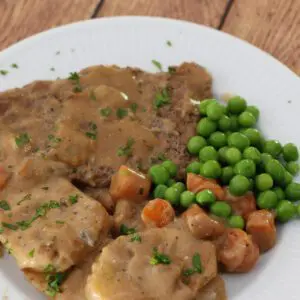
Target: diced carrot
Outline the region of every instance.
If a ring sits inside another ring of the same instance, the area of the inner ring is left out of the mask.
[[[135,171],[131,169],[126,166],[122,165],[116,174],[113,174],[109,191],[111,195],[113,200],[116,201],[120,199],[126,199],[131,201],[140,202],[144,200],[148,197],[151,185],[151,181],[143,174]]]
[[[246,226],[246,231],[251,234],[254,241],[258,246],[261,252],[265,252],[275,246],[276,240],[276,228],[274,219],[274,215],[268,210],[258,210],[253,212],[249,215],[248,220]]]
[[[223,200],[224,196],[224,192],[222,188],[214,179],[210,179],[202,177],[202,176],[191,173],[187,173],[187,189],[193,193],[197,193],[206,189],[208,189],[212,191],[219,200]]]
[[[218,260],[223,266],[226,271],[231,272],[235,272],[242,273],[250,271],[254,267],[258,260],[259,256],[259,250],[257,245],[253,241],[251,237],[247,233],[240,229],[233,228],[231,229],[227,229],[225,235],[220,238],[221,243],[217,247],[217,256]]]
[[[0,189],[4,188],[4,187],[6,184],[10,176],[10,175],[1,165],[0,167]]]
[[[242,216],[246,221],[249,215],[249,214],[255,211],[256,211],[256,201],[253,193],[249,192],[242,196],[235,196],[231,195],[227,187],[224,188],[224,193],[225,195],[223,199],[225,201],[230,205],[234,214]]]
[[[158,198],[148,202],[146,206],[142,209],[141,217],[143,221],[146,225],[149,224],[153,224],[157,227],[163,227],[167,225],[173,221],[175,216],[175,212],[172,206],[169,202],[159,198]]]
[[[213,239],[223,234],[225,230],[225,226],[217,220],[212,218],[201,208],[198,205],[194,204],[185,211],[182,216],[189,230],[195,238],[200,239],[208,238],[209,239]]]

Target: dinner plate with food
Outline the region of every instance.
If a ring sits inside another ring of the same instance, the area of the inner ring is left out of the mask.
[[[191,23],[159,18],[137,17],[119,17],[81,22],[50,30],[20,42],[0,53],[0,158],[0,239],[3,256],[0,261],[0,292],[5,299],[114,300],[266,300],[299,299],[298,285],[300,256],[299,214],[300,186],[297,180],[300,138],[298,122],[300,113],[300,78],[266,53],[229,35]]]

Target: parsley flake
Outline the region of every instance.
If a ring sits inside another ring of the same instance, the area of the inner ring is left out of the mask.
[[[122,146],[118,149],[117,154],[119,156],[131,156],[132,154],[132,146],[133,146],[135,142],[133,138],[129,137],[125,146]]]
[[[12,63],[14,64],[11,64],[11,68],[13,68],[18,69],[19,67],[16,63]]]
[[[58,143],[62,141],[63,140],[59,137],[57,137],[52,134],[48,135],[48,140],[53,143]]]
[[[172,42],[169,40],[166,41],[167,46],[172,47]]]
[[[154,107],[157,109],[165,105],[170,104],[170,96],[167,89],[165,87],[162,91],[157,93],[155,97],[154,103]]]
[[[60,287],[66,278],[67,278],[68,272],[63,272],[65,273],[59,272],[58,273],[52,274],[46,274],[47,288],[45,292],[48,296],[53,297],[55,297],[56,294],[61,292],[61,288]]]
[[[142,240],[140,235],[136,233],[134,234],[132,235],[134,236],[132,236],[130,241],[132,242],[136,242],[134,241],[139,242],[141,243]]]
[[[15,142],[18,147],[21,147],[29,143],[30,141],[30,136],[26,133],[21,133],[19,136],[15,137]]]
[[[10,206],[7,201],[3,200],[1,200],[0,203],[0,208],[6,211],[10,210],[11,209]]]
[[[76,204],[78,201],[78,197],[80,197],[76,194],[77,195],[69,195],[69,200],[72,205]]]
[[[110,116],[112,112],[112,109],[108,107],[100,109],[100,112],[101,116],[106,117]]]
[[[55,69],[56,68],[52,67],[51,66],[50,71],[55,71]]]
[[[130,106],[131,111],[134,113],[136,113],[138,106],[138,104],[136,103],[131,103]]]
[[[12,230],[16,231],[18,228],[18,226],[17,225],[4,222],[2,222],[2,226],[11,230]]]
[[[96,98],[96,96],[94,90],[91,90],[89,94],[89,98],[94,101],[98,100]]]
[[[169,74],[173,74],[176,73],[176,67],[170,66],[168,68],[168,72]]]
[[[21,200],[17,202],[17,205],[19,205],[23,202],[27,200],[31,200],[31,196],[33,195],[30,194],[26,194]]]
[[[64,224],[66,222],[61,220],[56,220],[56,224]]]
[[[196,273],[202,273],[203,269],[202,267],[201,258],[199,253],[195,253],[193,256],[192,261],[193,268],[190,268],[183,271],[183,275],[186,277],[188,277]]]
[[[119,119],[123,119],[124,117],[128,115],[128,113],[127,109],[122,108],[118,108],[116,111],[116,115]]]
[[[28,256],[32,258],[33,256],[34,258],[35,251],[34,247],[28,254]]]
[[[89,131],[85,133],[86,136],[93,140],[96,140],[97,134],[97,125],[93,122],[89,122]]]
[[[160,71],[163,71],[162,66],[162,65],[159,61],[155,60],[152,60],[152,64],[157,67]]]
[[[163,253],[158,252],[158,250],[155,246],[155,248],[153,248],[153,252],[152,256],[150,260],[150,264],[152,265],[165,264],[167,265],[171,263],[171,261],[170,257]]]
[[[0,72],[0,74],[4,76],[8,74],[9,72],[6,70],[1,69]]]
[[[127,235],[134,234],[136,233],[136,229],[134,228],[130,228],[125,225],[126,224],[121,224],[120,229],[121,236],[122,235]]]
[[[75,93],[80,92],[82,91],[82,87],[80,83],[80,77],[78,73],[76,72],[71,72],[68,78],[69,80],[73,81],[73,86],[74,84],[73,90]]]

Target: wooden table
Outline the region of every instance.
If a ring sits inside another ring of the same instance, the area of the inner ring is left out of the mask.
[[[0,51],[17,41],[44,30],[64,24],[81,20],[107,16],[130,15],[141,15],[160,16],[186,20],[209,26],[224,31],[248,41],[273,55],[298,74],[300,74],[300,0],[0,0]]]

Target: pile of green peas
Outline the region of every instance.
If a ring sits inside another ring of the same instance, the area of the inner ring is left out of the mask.
[[[199,104],[199,110],[201,118],[196,127],[197,135],[190,138],[187,145],[187,149],[190,154],[199,158],[188,165],[186,171],[217,180],[223,185],[228,185],[230,193],[235,196],[242,196],[249,191],[254,191],[258,208],[263,209],[275,210],[277,219],[284,223],[300,213],[300,205],[295,203],[300,199],[300,184],[292,180],[299,174],[299,166],[298,162],[299,156],[298,148],[292,143],[282,144],[276,140],[266,140],[258,129],[254,128],[260,115],[259,109],[255,106],[248,106],[246,100],[236,95],[228,100],[227,106],[221,104],[215,99],[206,99]],[[229,209],[217,201],[210,208],[211,213],[221,216],[220,209],[226,217],[230,217]],[[236,216],[231,216],[228,224],[242,225],[241,220]]]

